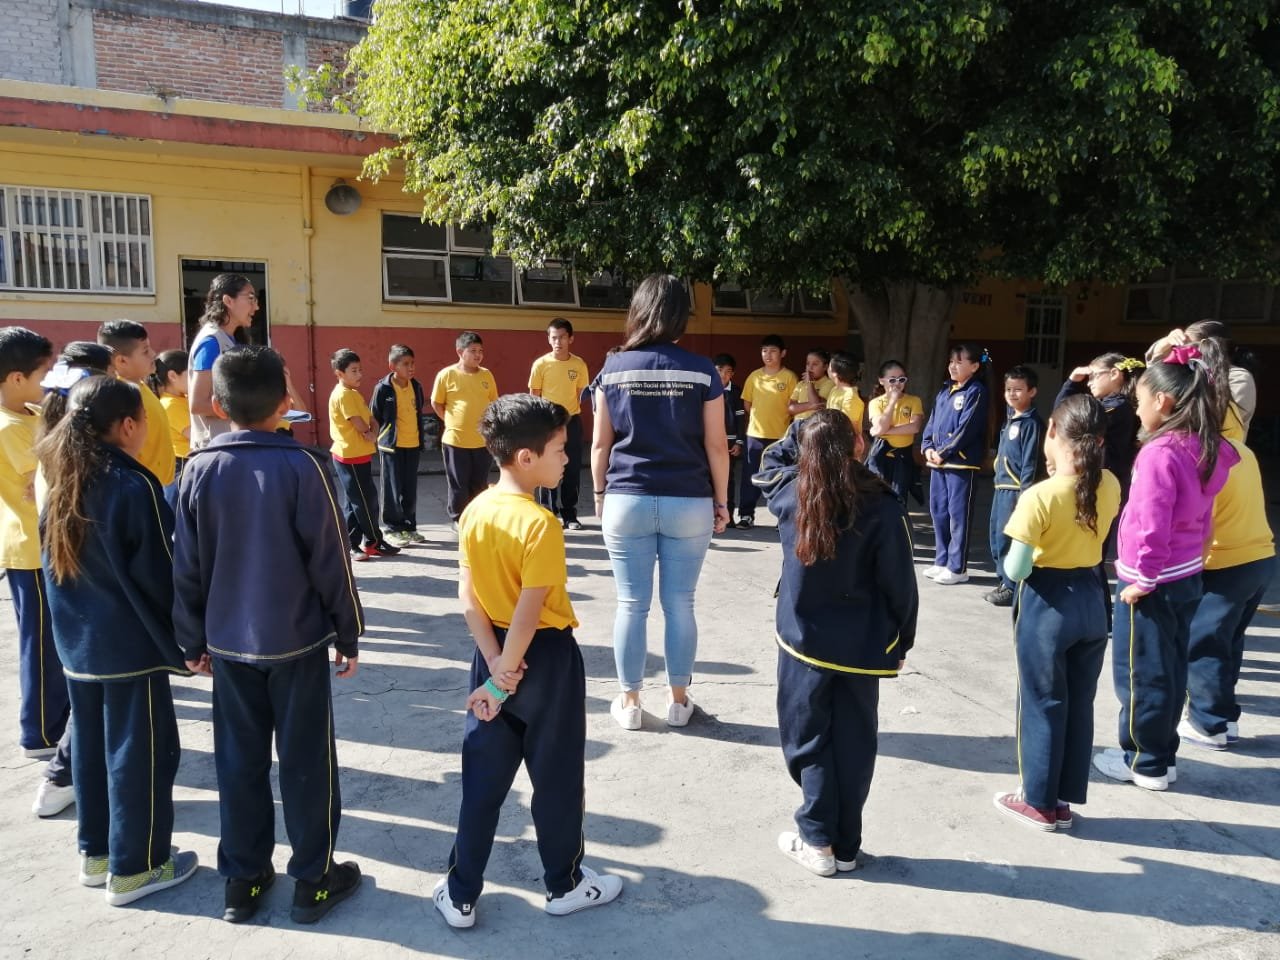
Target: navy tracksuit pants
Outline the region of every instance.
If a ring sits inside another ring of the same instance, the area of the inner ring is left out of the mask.
[[[382,519],[389,531],[408,532],[416,530],[417,524],[416,506],[417,502],[418,472],[421,451],[418,447],[408,448],[396,447],[393,453],[380,452],[382,503]]]
[[[1085,803],[1093,740],[1094,699],[1107,645],[1109,629],[1107,585],[1101,568],[1063,569],[1035,568],[1017,590],[1014,611],[1015,648],[1018,673],[1017,756],[1025,801],[1040,810],[1052,810],[1058,802]]]
[[[566,523],[578,520],[578,508],[583,452],[583,430],[580,415],[572,415],[567,422],[565,452],[567,460],[561,484],[555,488],[539,488],[537,498],[539,503]]]
[[[752,436],[747,436],[745,452],[746,462],[742,468],[738,505],[738,518],[753,517],[762,492],[751,483],[752,479],[759,470],[765,448],[778,441],[775,439],[759,438]]]
[[[261,666],[216,658],[214,662],[213,707],[214,752],[220,800],[221,837],[218,848],[218,871],[225,878],[253,879],[271,863],[275,840],[275,815],[270,780],[273,735],[279,762],[279,780],[285,827],[293,851],[286,871],[292,878],[317,884],[330,867],[341,814],[341,800],[332,715],[329,649],[325,646],[290,660]]]
[[[1206,570],[1201,574],[1203,593],[1191,622],[1188,655],[1188,687],[1189,715],[1198,727],[1209,734],[1225,733],[1227,722],[1237,722],[1241,712],[1235,694],[1243,657],[1245,634],[1274,572],[1276,561],[1274,556],[1224,569]]]
[[[929,495],[929,507],[935,535],[935,565],[959,573],[966,572],[970,520],[976,471],[971,469],[952,469],[938,468],[931,471]]]
[[[18,662],[21,703],[19,709],[19,742],[23,749],[55,748],[68,722],[70,708],[67,684],[55,647],[43,573],[40,569],[7,569],[7,576],[18,627]]]
[[[868,469],[891,487],[896,497],[905,505],[914,478],[915,468],[912,447],[894,447],[886,442],[882,437],[877,437],[873,443],[867,461]]]
[[[1012,541],[1003,531],[1013,513],[1020,491],[1007,489],[994,489],[989,525],[989,544],[999,583],[1012,590],[1014,585],[1004,572],[1003,562],[1009,551]]]
[[[72,756],[77,805],[79,852],[91,856],[107,856],[109,873],[124,876],[138,874],[162,866],[171,856],[170,846],[174,819],[172,792],[180,757],[179,736],[168,673],[159,672],[128,680],[107,682],[70,680],[68,684],[75,713]]]
[[[382,540],[382,534],[379,528],[377,492],[373,481],[371,463],[345,463],[334,459],[334,466],[345,498],[344,513],[350,546],[353,551],[360,550],[363,543],[376,543]]]
[[[1129,584],[1122,580],[1117,582],[1113,656],[1114,686],[1120,702],[1119,739],[1127,764],[1137,773],[1157,777],[1166,774],[1169,767],[1175,765],[1179,738],[1176,731],[1186,697],[1188,648],[1191,622],[1203,592],[1200,574],[1161,585],[1130,607],[1119,600],[1119,595]]]
[[[778,657],[778,684],[777,707],[781,744],[788,771],[803,792],[803,801],[794,815],[798,831],[807,844],[818,847],[831,846],[837,859],[853,860],[860,848],[862,836],[862,811],[871,786],[877,753],[879,679],[873,676],[841,673],[813,667],[780,650]]]
[[[571,629],[537,629],[525,657],[528,669],[516,692],[510,696],[494,719],[484,722],[467,713],[462,750],[462,799],[455,843],[449,858],[449,896],[456,904],[474,904],[483,889],[483,876],[493,845],[500,812],[522,761],[525,765],[533,788],[530,806],[547,892],[555,897],[572,891],[582,879],[585,739],[585,674],[583,661]],[[478,649],[469,674],[472,690],[484,684],[491,674]],[[500,645],[505,642],[505,630],[495,628]]]
[[[442,443],[441,447],[447,484],[447,513],[451,520],[456,522],[467,505],[477,496],[487,488],[493,459],[485,448],[462,448]]]

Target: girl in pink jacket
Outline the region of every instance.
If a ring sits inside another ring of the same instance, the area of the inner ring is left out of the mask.
[[[1106,776],[1153,790],[1164,790],[1176,780],[1177,729],[1186,695],[1189,625],[1202,594],[1201,572],[1212,531],[1212,503],[1240,455],[1221,436],[1223,412],[1207,366],[1194,345],[1174,349],[1164,362],[1151,365],[1139,381],[1136,393],[1142,445],[1134,463],[1130,493],[1120,518],[1116,570],[1118,579],[1113,652],[1114,684],[1120,702],[1119,731],[1120,749],[1108,749],[1094,758],[1094,766]]]

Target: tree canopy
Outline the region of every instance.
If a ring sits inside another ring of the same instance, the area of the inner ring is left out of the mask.
[[[497,244],[521,262],[571,257],[583,267],[618,266],[637,272],[664,269],[704,280],[738,277],[758,287],[821,288],[836,274],[859,283],[953,285],[984,273],[1041,277],[1054,285],[1087,278],[1116,280],[1178,261],[1224,276],[1278,274],[1280,150],[1280,4],[1271,0],[833,0],[811,5],[770,0],[377,0],[374,24],[350,59],[351,106],[378,128],[399,134],[399,145],[369,159],[375,174],[402,160],[407,190],[422,195],[429,220],[492,223]]]

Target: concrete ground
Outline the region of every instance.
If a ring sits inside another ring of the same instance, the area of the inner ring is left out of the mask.
[[[1242,680],[1244,742],[1227,754],[1184,747],[1176,787],[1159,795],[1097,777],[1073,832],[1041,835],[1002,818],[990,804],[994,791],[1016,788],[1014,673],[1008,612],[984,604],[990,565],[967,586],[942,587],[923,580],[920,635],[903,678],[882,684],[879,765],[866,812],[865,854],[858,872],[826,880],[811,876],[776,852],[775,835],[788,827],[799,795],[781,763],[774,707],[773,591],[780,562],[772,522],[715,538],[699,587],[700,648],[693,693],[701,709],[684,731],[664,726],[660,612],[652,615],[644,729],[622,732],[607,713],[615,688],[610,636],[615,595],[596,521],[568,538],[570,583],[588,675],[587,863],[627,880],[619,903],[564,919],[544,915],[527,780],[521,773],[502,820],[474,930],[454,932],[436,914],[428,897],[449,853],[459,800],[459,748],[471,645],[456,603],[455,545],[444,517],[442,478],[421,478],[425,547],[356,567],[369,624],[357,679],[334,682],[344,811],[338,848],[367,875],[363,890],[314,928],[288,920],[292,883],[282,876],[256,923],[237,928],[220,921],[222,884],[215,871],[218,822],[208,682],[180,679],[174,686],[184,751],[176,789],[176,845],[199,852],[202,868],[187,884],[118,909],[76,883],[75,810],[42,822],[29,809],[41,767],[9,750],[0,762],[0,812],[7,823],[0,863],[0,958],[229,957],[693,957],[1062,958],[1280,958],[1280,620],[1260,614],[1251,635]],[[0,612],[0,722],[16,726],[15,630],[8,610]],[[1097,747],[1114,745],[1117,708],[1107,663],[1096,700]],[[289,852],[281,821],[274,866],[282,875]],[[927,517],[915,516],[921,543],[928,543]]]

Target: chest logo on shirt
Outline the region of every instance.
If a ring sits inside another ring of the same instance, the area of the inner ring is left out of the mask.
[[[1008,429],[1008,438],[1011,440],[1016,440],[1020,433],[1020,425],[1016,424],[1011,424]]]
[[[487,391],[490,387],[490,383],[486,380],[482,380],[481,384],[481,388]]]
[[[965,398],[963,394],[953,397],[953,407],[955,411],[962,411],[965,404]]]
[[[787,392],[787,387],[785,383],[781,382],[777,382],[772,385],[776,392],[783,393]]]
[[[575,370],[568,370],[567,375],[569,380],[572,381],[576,380],[578,377],[578,372]]]

